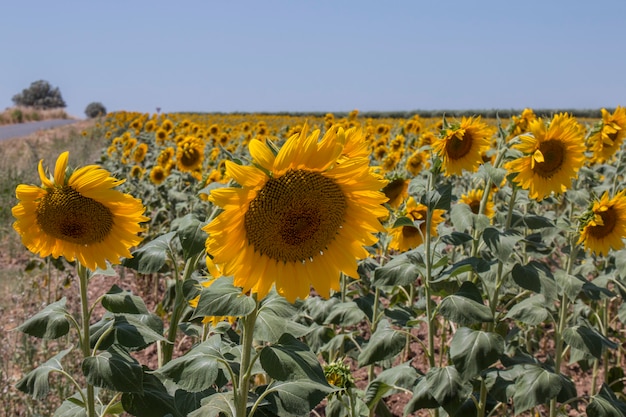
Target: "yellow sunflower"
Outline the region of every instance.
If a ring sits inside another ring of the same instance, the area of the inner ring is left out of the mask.
[[[460,203],[468,204],[473,214],[479,214],[480,207],[481,201],[484,195],[484,190],[480,189],[473,189],[475,190],[470,190],[467,194],[463,194],[459,200]],[[489,195],[483,214],[491,218],[494,214],[494,203]]]
[[[179,143],[178,143],[176,156],[177,166],[181,172],[192,172],[202,167],[202,164],[204,160],[204,149],[205,145],[203,141],[193,136],[188,136]]]
[[[588,139],[589,148],[593,152],[592,161],[596,163],[602,163],[610,159],[617,151],[621,146],[626,136],[626,108],[617,106],[613,114],[609,113],[606,109],[601,109],[602,116],[602,120],[594,130],[594,132]]]
[[[401,251],[406,251],[420,246],[423,242],[424,237],[426,233],[426,228],[427,206],[418,203],[410,196],[407,201],[405,209],[407,217],[413,221],[420,222],[419,227],[407,226],[401,226],[392,228],[390,232],[391,240],[389,244],[390,249]],[[432,213],[430,232],[431,237],[437,236],[437,225],[444,221],[443,215],[446,210],[439,209],[435,209]]]
[[[609,200],[608,193],[605,192],[599,201],[595,201],[591,209],[582,223],[578,244],[584,243],[585,249],[600,255],[607,255],[610,249],[618,250],[624,247],[624,243],[623,238],[626,237],[626,200],[625,191],[622,191]]]
[[[405,167],[408,172],[413,176],[419,175],[420,173],[428,168],[428,163],[427,158],[425,153],[417,150],[407,159]]]
[[[159,185],[164,182],[167,177],[169,174],[166,169],[159,165],[156,165],[151,169],[150,174],[150,179],[153,184],[158,185]]]
[[[433,151],[438,154],[442,161],[442,166],[446,176],[455,175],[460,175],[465,170],[472,172],[476,171],[483,162],[482,155],[484,151],[490,147],[491,137],[494,133],[494,128],[481,121],[481,116],[468,118],[463,117],[460,123],[455,123],[446,128],[442,137],[432,143]]]
[[[404,201],[408,196],[408,192],[409,180],[400,177],[392,180],[386,184],[382,190],[385,195],[388,199],[387,203],[388,203],[391,208],[397,209]]]
[[[512,146],[524,154],[523,156],[505,164],[505,168],[516,175],[512,180],[522,188],[529,190],[529,197],[539,201],[550,195],[551,192],[560,193],[565,192],[585,160],[584,132],[576,119],[565,113],[555,115],[547,127],[541,118],[530,122],[529,130],[532,135],[526,135],[520,136],[520,142]]]
[[[387,215],[387,211],[382,205],[387,199],[379,190],[385,182],[372,174],[369,167],[369,158],[355,158],[339,161],[345,141],[345,133],[342,128],[328,130],[320,141],[320,131],[316,130],[309,134],[306,124],[301,132],[290,137],[276,155],[262,141],[252,140],[249,147],[254,166],[241,166],[229,161],[225,163],[227,175],[240,184],[241,188],[224,188],[212,190],[209,200],[225,210],[203,229],[209,234],[206,244],[207,252],[225,276],[233,275],[235,285],[257,294],[260,299],[266,296],[272,286],[291,302],[308,297],[311,284],[320,295],[328,297],[331,289],[338,290],[340,272],[357,279],[357,259],[369,256],[364,246],[373,244],[377,240],[373,233],[384,230],[377,218]]]
[[[23,244],[31,251],[43,257],[51,255],[56,258],[63,256],[69,261],[77,260],[84,266],[92,270],[98,267],[106,269],[108,261],[113,264],[120,264],[120,257],[132,258],[129,249],[141,242],[142,238],[136,235],[143,230],[139,223],[150,220],[143,215],[145,208],[139,200],[112,188],[124,182],[110,176],[109,172],[96,165],[89,165],[66,174],[69,152],[64,152],[57,159],[53,176],[47,177],[41,160],[38,168],[42,186],[20,184],[16,190],[16,196],[20,202],[11,210],[16,220],[12,227],[21,235]]]

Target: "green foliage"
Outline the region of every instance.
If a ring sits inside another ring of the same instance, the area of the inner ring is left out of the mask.
[[[86,107],[84,112],[87,117],[90,118],[95,118],[105,116],[107,113],[106,107],[100,102],[90,102]]]
[[[19,106],[35,107],[36,108],[42,109],[65,108],[66,104],[62,97],[58,87],[52,87],[48,81],[42,80],[31,82],[31,85],[12,97],[12,101]]]

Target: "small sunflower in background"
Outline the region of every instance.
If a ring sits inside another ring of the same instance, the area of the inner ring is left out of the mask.
[[[474,173],[483,162],[482,154],[491,146],[491,138],[496,130],[482,121],[480,116],[468,118],[463,117],[460,123],[453,123],[445,128],[441,138],[436,140],[432,144],[432,148],[442,161],[442,167],[446,176],[457,175],[461,175],[464,170]]]
[[[386,184],[382,191],[388,199],[387,203],[391,208],[395,209],[399,208],[402,203],[408,198],[408,192],[409,180],[401,177],[393,179]]]
[[[580,236],[577,243],[584,245],[585,249],[599,255],[607,255],[610,249],[617,250],[624,247],[624,242],[623,240],[626,236],[626,191],[622,190],[611,199],[606,191],[599,200],[595,201],[590,209],[581,222]]]
[[[156,165],[150,170],[150,174],[149,175],[150,179],[153,184],[158,185],[162,184],[168,176],[169,174],[162,166],[158,165]]]
[[[531,122],[529,128],[530,135],[523,135],[519,137],[520,142],[513,145],[514,148],[522,152],[523,156],[505,164],[505,168],[511,173],[515,174],[513,181],[522,188],[528,190],[530,198],[540,201],[549,196],[553,192],[557,194],[565,192],[585,161],[584,131],[575,118],[565,113],[555,115],[547,127],[542,119],[538,119]]]
[[[176,160],[177,168],[182,172],[192,172],[202,167],[204,159],[204,151],[205,145],[202,140],[193,136],[187,136],[177,145]]]
[[[612,158],[621,146],[626,136],[626,108],[618,106],[612,114],[605,109],[601,109],[602,117],[602,121],[597,124],[592,131],[592,133],[588,139],[588,146],[593,155],[590,162],[597,163],[602,163]]]
[[[249,148],[253,166],[242,166],[230,161],[225,162],[226,174],[242,186],[216,189],[211,192],[209,200],[224,210],[213,221],[203,228],[209,235],[206,242],[207,252],[224,275],[234,275],[234,285],[256,294],[262,300],[274,285],[276,291],[291,302],[309,297],[311,285],[322,297],[329,297],[331,289],[339,291],[340,272],[358,279],[357,260],[369,256],[364,246],[373,245],[378,240],[374,233],[385,231],[377,218],[389,215],[383,204],[387,198],[379,191],[385,183],[371,172],[368,158],[353,158],[345,161],[342,157],[346,134],[342,128],[331,128],[319,141],[320,131],[315,130],[309,134],[307,124],[299,133],[290,137],[276,155],[265,143],[256,140],[250,141]]]
[[[121,257],[131,258],[130,248],[138,244],[143,240],[138,235],[143,229],[140,223],[150,220],[143,215],[145,208],[140,200],[114,189],[125,181],[113,178],[108,171],[96,165],[90,165],[68,172],[67,168],[69,153],[64,151],[57,159],[53,176],[47,177],[41,160],[38,168],[42,186],[20,184],[15,191],[19,202],[11,211],[16,220],[12,227],[20,234],[23,244],[32,252],[44,257],[51,255],[56,258],[63,256],[70,262],[75,260],[91,270],[107,268],[107,261],[113,264],[119,264]]]
[[[390,231],[391,240],[388,248],[399,251],[406,251],[410,249],[416,248],[424,242],[424,238],[426,234],[427,206],[416,202],[413,197],[409,197],[406,203],[405,210],[405,214],[408,219],[414,222],[419,222],[419,226],[404,225],[392,228]],[[432,213],[432,217],[430,227],[430,236],[433,237],[437,236],[437,226],[444,221],[444,216],[445,210],[439,209],[435,209]]]
[[[479,214],[481,202],[484,196],[484,189],[472,189],[467,194],[463,194],[460,198],[458,202],[466,204],[470,207],[471,211],[475,214]],[[484,215],[490,218],[494,216],[494,204],[490,196],[489,196],[484,209]]]

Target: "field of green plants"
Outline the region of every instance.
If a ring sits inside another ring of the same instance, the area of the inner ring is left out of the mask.
[[[19,377],[1,395],[31,397],[55,416],[217,417],[272,416],[618,416],[626,416],[624,341],[626,274],[625,108],[620,107],[589,117],[525,110],[507,117],[396,115],[372,117],[358,113],[317,115],[150,113],[119,112],[106,115],[83,139],[106,143],[99,160],[72,166],[74,148],[59,149],[54,158],[32,165],[35,182],[17,185],[13,231],[34,256],[26,269],[48,295],[43,307],[15,325],[26,348],[9,373]],[[45,415],[44,408],[31,407],[18,415]]]

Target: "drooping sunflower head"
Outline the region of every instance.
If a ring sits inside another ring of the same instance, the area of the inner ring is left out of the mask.
[[[585,249],[599,255],[607,255],[610,249],[617,250],[624,247],[624,242],[623,240],[626,236],[626,191],[621,191],[612,198],[605,192],[600,200],[595,201],[590,209],[583,218],[581,222],[580,233],[578,244],[584,244]]]
[[[529,190],[529,197],[540,201],[554,192],[558,194],[566,191],[577,174],[585,159],[584,131],[575,118],[565,113],[555,115],[547,127],[542,118],[531,122],[529,128],[531,135],[520,136],[520,142],[512,146],[522,152],[522,156],[505,164],[505,168],[511,173],[516,174],[512,180],[522,188]]]
[[[491,137],[494,133],[495,129],[483,122],[480,117],[463,117],[460,123],[455,123],[450,125],[444,130],[441,138],[433,142],[432,147],[434,152],[441,158],[444,171],[446,176],[462,174],[463,170],[472,172],[476,171],[483,162],[482,155],[485,150],[489,148],[491,141]]]
[[[626,108],[618,106],[612,114],[605,109],[601,109],[602,117],[602,121],[593,129],[592,133],[588,139],[588,146],[592,153],[591,163],[602,163],[613,157],[622,144],[626,135]]]
[[[113,264],[120,263],[120,257],[132,257],[129,249],[141,242],[142,238],[137,235],[143,230],[140,223],[149,220],[143,215],[145,208],[140,201],[113,188],[124,182],[110,176],[107,171],[95,165],[89,165],[71,172],[67,170],[69,152],[64,152],[58,157],[53,175],[48,178],[43,167],[43,160],[39,164],[39,174],[42,182],[42,186],[19,185],[15,191],[19,202],[11,211],[16,219],[13,227],[21,235],[22,241],[29,250],[43,257],[51,255],[56,258],[63,255],[68,261],[78,260],[83,266],[94,270],[97,266],[105,270],[107,261]]]
[[[299,133],[290,137],[276,155],[264,142],[256,140],[250,141],[249,148],[253,166],[242,166],[230,161],[225,161],[226,175],[240,184],[241,188],[221,188],[212,191],[209,199],[224,211],[203,229],[209,234],[206,244],[207,252],[225,275],[234,275],[234,284],[263,298],[274,285],[278,293],[292,301],[309,296],[311,284],[320,295],[328,297],[331,289],[338,290],[340,273],[357,278],[357,260],[368,256],[364,246],[373,244],[377,240],[373,233],[383,230],[378,218],[388,213],[382,205],[387,199],[380,191],[385,182],[370,172],[369,157],[342,158],[345,136],[343,129],[329,130],[320,141],[320,131],[316,130],[309,134],[306,124]]]

